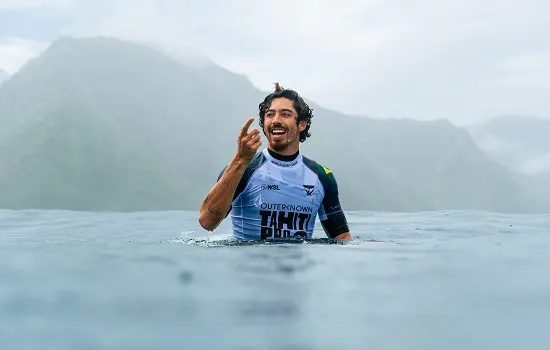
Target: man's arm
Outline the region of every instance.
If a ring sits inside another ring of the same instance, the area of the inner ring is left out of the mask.
[[[234,194],[239,182],[243,175],[248,162],[237,157],[233,157],[232,161],[230,162],[225,171],[217,183],[210,189],[205,198],[200,209],[199,218],[199,222],[202,227],[209,231],[213,231],[223,220],[226,217],[232,203]]]
[[[244,173],[249,162],[253,158],[261,144],[258,129],[253,129],[248,133],[248,129],[255,118],[249,118],[246,123],[242,127],[238,136],[238,145],[237,152],[216,184],[210,190],[207,194],[201,206],[199,214],[199,222],[202,227],[209,231],[213,231],[223,220],[226,216],[231,205],[237,187]]]
[[[321,221],[322,226],[327,236],[330,238],[340,239],[345,240],[349,240],[353,239],[349,231],[347,220],[342,210],[329,216],[328,215],[326,219]]]
[[[325,190],[325,195],[319,213],[320,221],[325,232],[328,237],[337,239],[348,240],[353,239],[350,233],[346,217],[340,203],[338,187],[336,180],[332,171],[322,166],[319,171],[321,175],[321,181]]]

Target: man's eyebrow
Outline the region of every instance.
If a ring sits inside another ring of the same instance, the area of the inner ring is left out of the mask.
[[[286,109],[287,108],[283,109],[280,109],[280,111],[293,112],[291,109]],[[276,110],[272,108],[271,108],[266,111],[268,112],[273,112]]]

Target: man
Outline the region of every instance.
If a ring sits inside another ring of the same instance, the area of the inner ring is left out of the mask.
[[[199,222],[204,229],[213,231],[224,219],[231,212],[234,235],[237,239],[250,240],[281,239],[295,237],[311,237],[317,215],[328,237],[339,239],[352,239],[345,216],[340,204],[337,183],[333,173],[327,168],[300,154],[298,146],[310,136],[309,131],[313,111],[294,90],[285,90],[276,82],[274,92],[268,95],[259,106],[259,124],[268,140],[268,148],[256,153],[262,143],[258,129],[248,130],[254,118],[249,118],[239,132],[237,151],[231,161],[221,172],[216,183],[207,194],[200,209]]]

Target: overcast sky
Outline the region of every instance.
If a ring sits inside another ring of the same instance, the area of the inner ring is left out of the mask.
[[[550,118],[550,23],[547,19],[550,3],[546,0],[440,0],[426,1],[404,0],[281,0],[273,1],[251,0],[233,1],[221,0],[199,1],[171,0],[0,0],[0,68],[13,74],[29,59],[36,56],[58,37],[64,35],[84,36],[102,34],[137,40],[158,41],[174,50],[196,50],[228,69],[246,74],[259,89],[271,90],[273,81],[280,81],[284,87],[293,88],[326,107],[345,112],[383,118],[449,119],[457,124],[470,123],[503,114],[521,114]]]

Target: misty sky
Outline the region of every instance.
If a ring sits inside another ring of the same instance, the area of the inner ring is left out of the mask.
[[[172,51],[200,53],[230,70],[246,74],[259,89],[270,90],[274,81],[280,81],[284,87],[292,88],[328,108],[380,118],[401,117],[424,119],[447,118],[460,125],[504,114],[522,114],[550,118],[550,22],[546,18],[550,10],[550,2],[542,0],[431,1],[397,0],[374,1],[366,0],[313,0],[243,1],[127,0],[0,0],[0,68],[13,74],[29,59],[37,55],[61,35],[85,36],[102,34],[149,42],[158,42]]]

